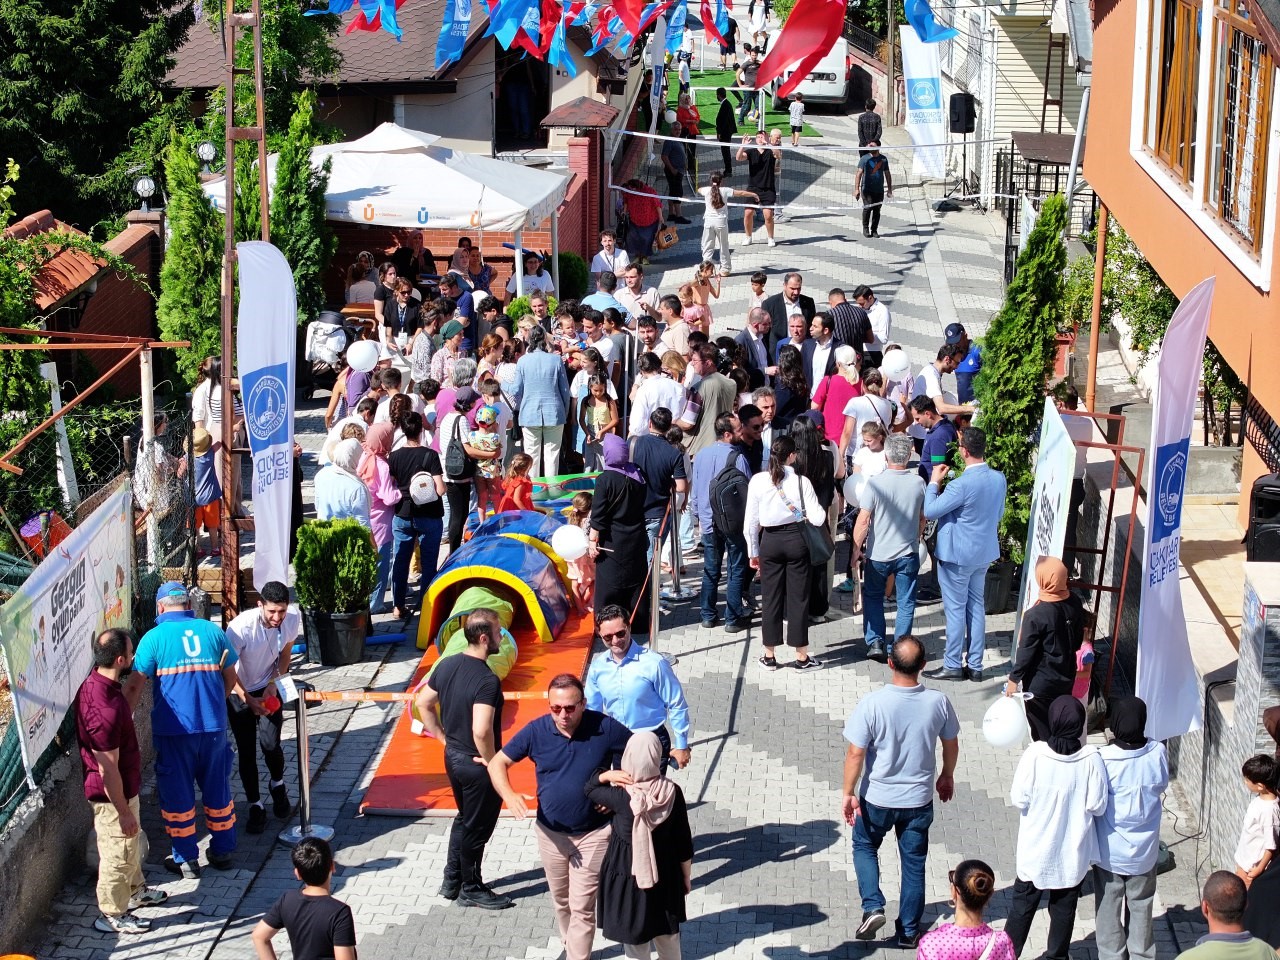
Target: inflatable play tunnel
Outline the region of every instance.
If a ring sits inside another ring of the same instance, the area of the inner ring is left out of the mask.
[[[515,634],[523,628],[542,642],[551,642],[565,625],[570,609],[569,585],[562,560],[549,547],[550,535],[562,524],[558,518],[534,512],[513,511],[493,516],[478,528],[474,536],[446,560],[428,588],[419,625],[417,648],[426,650],[446,624],[481,606],[504,607],[513,611],[510,627]]]

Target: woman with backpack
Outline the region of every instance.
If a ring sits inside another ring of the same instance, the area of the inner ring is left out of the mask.
[[[443,527],[443,497],[445,493],[445,484],[439,456],[421,443],[424,427],[423,417],[415,412],[407,412],[401,419],[400,426],[405,444],[387,457],[392,479],[401,492],[401,499],[393,519],[392,593],[395,619],[407,620],[415,609],[421,609],[427,586],[435,576]],[[411,607],[408,601],[408,578],[415,547],[420,549],[422,567],[415,604]]]
[[[437,430],[448,505],[448,537],[450,554],[461,545],[467,520],[477,461],[500,458],[501,450],[480,450],[469,443],[471,430],[466,416],[480,399],[475,390],[468,386],[458,390],[454,402],[454,408],[441,419]]]

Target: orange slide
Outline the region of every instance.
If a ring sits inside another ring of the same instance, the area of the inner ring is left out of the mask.
[[[444,768],[443,745],[431,737],[412,734],[410,712],[407,703],[391,735],[391,740],[361,804],[361,813],[394,816],[453,816],[458,812]],[[520,653],[517,663],[503,682],[504,693],[542,694],[553,677],[566,672],[582,678],[591,652],[593,627],[591,615],[581,616],[572,611],[554,643],[539,643],[533,633],[522,629],[517,637]],[[503,717],[503,742],[529,722],[547,711],[545,699],[538,696],[505,701]],[[536,794],[533,764],[523,762],[510,769],[513,789],[532,798]],[[416,685],[439,656],[435,644],[431,644],[416,670],[410,688]]]

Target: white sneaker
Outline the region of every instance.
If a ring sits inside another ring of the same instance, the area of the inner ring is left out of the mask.
[[[742,245],[746,246],[752,244],[752,238],[750,234],[744,234],[743,237]]]
[[[150,921],[135,917],[127,913],[117,917],[101,915],[93,923],[94,929],[104,933],[131,934],[139,934],[147,932],[151,927]]]
[[[776,242],[774,238],[770,237],[767,242],[769,247],[776,247]]]

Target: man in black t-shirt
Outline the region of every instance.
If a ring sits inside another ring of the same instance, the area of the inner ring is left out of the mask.
[[[482,607],[467,615],[464,632],[468,645],[463,652],[441,658],[415,694],[414,706],[428,733],[445,744],[445,765],[458,810],[452,826],[441,896],[465,906],[496,910],[513,906],[512,899],[496,894],[483,882],[481,868],[485,846],[492,835],[503,803],[490,781],[487,765],[501,744],[503,696],[499,680],[485,661],[499,650],[501,624],[495,611]]]
[[[683,508],[687,486],[687,478],[683,451],[665,438],[673,423],[672,412],[665,407],[657,407],[649,417],[649,434],[633,438],[630,458],[641,469],[646,481],[645,518],[651,556],[659,539],[660,529],[663,535],[670,529],[670,522],[663,524],[673,492],[678,496],[672,516],[677,517]]]
[[[295,875],[304,885],[303,889],[288,891],[275,902],[255,928],[252,935],[257,955],[276,957],[270,942],[282,928],[287,931],[294,960],[356,960],[356,941],[353,917],[349,906],[330,895],[334,861],[331,847],[325,840],[315,837],[304,837],[294,848],[291,854]]]
[[[745,137],[736,158],[748,164],[748,190],[758,195],[766,230],[768,246],[775,246],[774,233],[774,206],[777,201],[777,165],[781,157],[781,151],[769,145],[768,134],[762,130],[755,135],[753,146],[750,138]],[[752,242],[755,208],[749,207],[744,210],[744,246]]]

